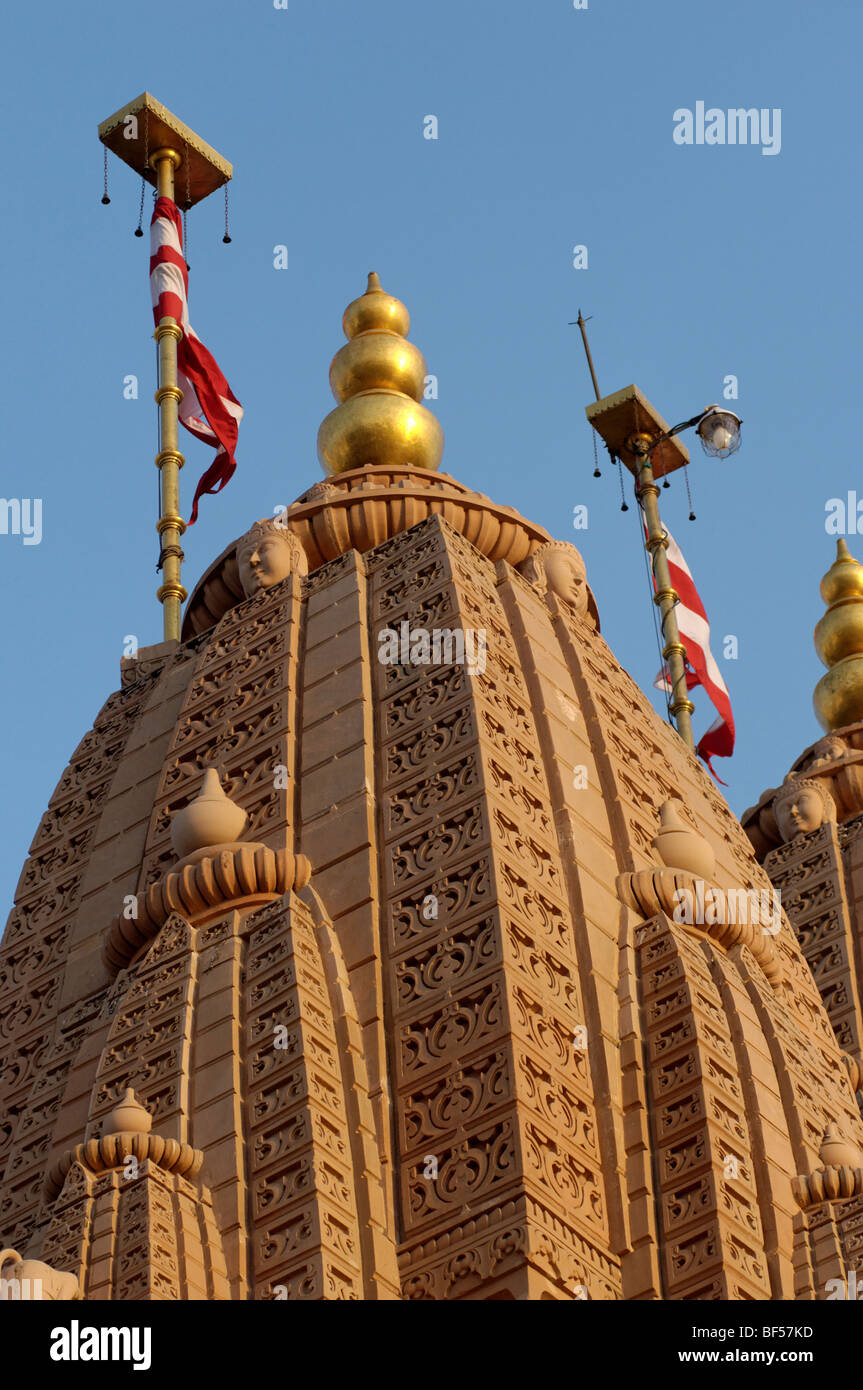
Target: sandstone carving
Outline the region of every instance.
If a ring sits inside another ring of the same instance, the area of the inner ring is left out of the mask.
[[[738,885],[722,889],[714,880],[717,855],[706,839],[682,818],[682,803],[677,798],[665,800],[660,809],[660,829],[650,842],[655,857],[663,861],[665,868],[640,870],[618,876],[617,891],[621,901],[647,919],[661,913],[697,934],[704,934],[727,950],[739,945],[748,948],[774,989],[779,990],[785,978],[781,959],[772,938],[781,930],[781,920],[777,922],[775,904],[764,900],[766,896]]]
[[[532,551],[530,557],[519,566],[520,573],[543,594],[554,594],[568,604],[581,616],[588,616],[595,627],[599,630],[599,616],[594,597],[587,582],[584,562],[579,551],[572,544],[556,541],[547,541]]]
[[[863,1154],[857,1145],[851,1143],[843,1137],[835,1124],[831,1123],[827,1127],[818,1153],[824,1167],[838,1167],[845,1165],[856,1167],[863,1165]]]
[[[335,475],[305,492],[286,512],[288,530],[300,540],[310,572],[352,550],[366,552],[433,515],[441,515],[487,558],[517,566],[539,546],[551,539],[546,530],[444,473],[413,467],[366,466]],[[183,629],[184,640],[190,640],[213,626],[229,610],[246,596],[237,571],[237,543],[232,543],[211,565],[194,590],[187,605]]]
[[[222,788],[218,772],[211,767],[204,772],[202,785],[197,797],[171,818],[171,841],[178,859],[183,860],[188,856],[205,849],[229,844],[238,839],[246,824],[248,817],[247,812],[227,797]]]
[[[148,1111],[137,1101],[133,1087],[126,1087],[122,1100],[109,1112],[102,1125],[102,1136],[121,1134],[148,1134],[152,1127],[152,1118]]]
[[[308,568],[305,552],[281,516],[256,522],[237,544],[236,557],[240,583],[246,598],[280,583],[292,573],[304,576]]]
[[[137,896],[134,916],[121,914],[109,925],[105,940],[105,960],[112,969],[122,969],[176,912],[187,913],[196,921],[203,921],[235,905],[251,908],[294,889],[298,891],[309,882],[312,867],[306,857],[256,843],[223,846],[211,855],[190,856],[185,863],[157,879],[146,892]]]
[[[587,611],[587,594],[586,571],[583,559],[575,546],[562,542],[551,541],[543,544],[521,565],[520,570],[530,582],[543,590],[555,593],[582,614]]]
[[[830,731],[755,808],[744,832],[710,778],[602,640],[579,552],[435,468],[440,435],[427,419],[407,463],[401,446],[416,412],[421,356],[406,345],[404,307],[373,282],[348,311],[348,343],[332,367],[338,404],[320,438],[329,481],[306,490],[282,517],[257,523],[210,565],[190,600],[182,643],[131,666],[71,758],[36,832],[0,951],[0,1229],[14,1269],[38,1258],[91,1300],[780,1300],[824,1298],[826,1282],[858,1257],[863,1209],[863,1125],[859,1105],[863,1036],[858,970],[863,869],[863,720]],[[416,657],[391,635],[483,633],[482,664],[454,639]]]
[[[805,1209],[826,1202],[848,1202],[853,1198],[863,1197],[863,1151],[844,1137],[832,1121],[826,1128],[819,1152],[820,1166],[808,1175],[797,1178],[793,1186],[795,1197],[799,1205]]]
[[[810,833],[829,820],[836,820],[835,804],[826,785],[815,777],[801,777],[790,773],[776,795],[774,804],[777,826],[784,842],[792,841],[796,836]]]
[[[82,1297],[78,1281],[74,1274],[59,1271],[38,1260],[24,1259],[13,1249],[3,1249],[0,1254],[0,1298],[20,1300],[69,1301],[78,1300]]]
[[[660,809],[660,828],[652,843],[654,850],[668,868],[682,869],[707,880],[711,880],[715,871],[716,859],[715,852],[704,837],[684,822],[677,807],[681,804],[670,799],[664,802]]]

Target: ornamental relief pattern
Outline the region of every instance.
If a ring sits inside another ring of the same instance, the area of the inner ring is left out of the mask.
[[[285,1296],[300,1299],[356,1299],[364,1297],[354,1166],[348,1129],[342,1068],[322,960],[310,915],[294,896],[259,910],[248,918],[243,931],[247,942],[243,1007],[247,1077],[246,1102],[254,1298],[267,1300]]]
[[[0,1226],[5,1241],[25,1249],[40,1219],[44,1162],[48,1154],[68,1071],[86,1033],[85,1018],[98,1011],[98,1001],[81,1004],[79,1024],[57,1017],[69,940],[80,905],[80,891],[88,856],[107,797],[130,736],[162,673],[163,661],[142,680],[109,696],[88,734],[79,743],[54,792],[34,838],[0,948],[0,1115]]]
[[[355,572],[357,557],[355,552],[348,550],[335,559],[321,566],[302,580],[302,596],[307,598],[322,588],[329,585],[342,576]]]
[[[209,1300],[229,1297],[222,1250],[215,1227],[209,1193],[174,1173],[165,1172],[151,1160],[143,1161],[134,1175],[116,1169],[93,1175],[82,1163],[74,1163],[53,1209],[43,1252],[53,1266],[75,1273],[87,1299],[114,1301]]]
[[[827,1124],[833,1122],[850,1135],[860,1132],[860,1119],[834,1033],[828,1023],[821,1035],[796,1023],[793,1014],[768,990],[757,990],[751,981],[747,981],[747,988],[756,1006],[765,1035],[781,1053],[786,1064],[782,1077],[789,1094],[789,1099],[800,1119],[806,1150],[795,1154],[801,1173],[818,1166],[818,1153]],[[815,988],[808,971],[804,968],[809,991]]]
[[[349,552],[298,584],[292,579],[231,608],[216,627],[168,658],[123,667],[123,684],[73,755],[36,834],[0,955],[0,1226],[13,1246],[33,1241],[58,1267],[87,1272],[89,1298],[228,1298],[220,1236],[208,1191],[150,1163],[137,1185],[72,1164],[61,1195],[46,1207],[43,1187],[62,1098],[82,1042],[98,1027],[104,1039],[86,1135],[92,1137],[129,1084],[145,1103],[160,1134],[191,1142],[196,1124],[194,1066],[201,998],[232,995],[220,1027],[235,1038],[236,1195],[248,1226],[232,1236],[250,1264],[232,1283],[256,1299],[369,1297],[368,1212],[353,1066],[363,1046],[333,1002],[354,1008],[347,973],[334,984],[332,946],[349,915],[325,926],[296,895],[197,929],[175,916],[113,986],[57,1015],[86,864],[128,737],[165,672],[182,659],[191,674],[153,806],[139,887],[144,890],[172,865],[170,817],[197,792],[203,767],[218,765],[226,792],[250,814],[244,840],[291,834],[302,601],[339,577],[367,576],[373,719],[374,781],[364,787],[378,815],[379,873],[357,915],[380,913],[385,1020],[397,1166],[395,1181],[402,1298],[484,1298],[490,1289],[522,1296],[620,1298],[622,1250],[612,1245],[594,1083],[597,1039],[579,1040],[585,1024],[571,883],[549,789],[549,752],[539,738],[518,649],[534,639],[509,623],[496,586],[507,578],[437,516],[358,558]],[[787,974],[777,991],[746,947],[725,953],[667,922],[614,920],[639,971],[631,1038],[650,1131],[662,1284],[668,1297],[770,1298],[763,1226],[764,1157],[734,1010],[745,995],[781,1084],[781,1106],[800,1117],[799,1172],[808,1172],[828,1122],[857,1134],[860,1123],[838,1046],[859,1054],[841,848],[860,830],[842,826],[775,849],[767,863],[792,917],[801,950],[785,930],[774,941]],[[605,801],[619,801],[632,855],[651,864],[659,802],[681,795],[677,744],[589,624],[562,610],[554,618],[559,639],[567,627],[596,711],[569,706],[602,765]],[[485,669],[454,662],[381,664],[374,658],[381,628],[486,630]],[[686,782],[695,827],[707,823],[725,865],[744,887],[763,887],[747,838],[700,768]],[[863,1250],[863,1201],[828,1212],[848,1260]],[[109,1253],[91,1262],[95,1229],[112,1231]],[[275,788],[274,770],[287,766],[289,790]],[[601,953],[583,969],[609,970]]]
[[[511,1085],[510,1058],[506,1050],[497,1049],[457,1070],[435,1079],[407,1098],[400,1117],[403,1123],[402,1142],[405,1151],[422,1141],[422,1135],[430,1129],[454,1129],[496,1107],[508,1097]]]
[[[292,804],[286,789],[275,787],[277,767],[287,767],[289,784],[293,773],[296,673],[299,624],[299,592],[294,577],[289,578],[229,610],[213,630],[188,687],[161,779],[152,817],[138,892],[144,892],[173,866],[174,858],[170,843],[170,824],[173,814],[197,794],[204,768],[217,766],[225,793],[249,813],[243,839],[266,842],[269,835],[279,836],[292,817]]]
[[[22,873],[19,888],[22,897],[38,891],[58,875],[85,861],[88,849],[96,830],[96,825],[94,821],[76,834],[69,836],[67,840],[55,843],[40,855],[34,855],[28,860]]]
[[[167,920],[146,955],[125,973],[125,988],[117,1003],[97,1070],[85,1139],[97,1137],[106,1116],[119,1102],[130,1085],[151,1116],[160,1135],[185,1143],[189,1142],[190,1107],[188,1094],[197,976],[196,934],[186,921],[176,913]]]
[[[480,855],[456,869],[432,877],[421,891],[417,888],[404,898],[391,900],[388,909],[388,929],[392,949],[396,950],[414,942],[418,937],[428,941],[430,923],[425,915],[429,911],[424,905],[428,896],[436,901],[440,922],[451,922],[457,917],[493,904],[493,885],[489,855]]]
[[[405,690],[399,699],[388,701],[386,707],[387,712],[382,734],[385,740],[436,718],[441,710],[455,700],[462,700],[469,695],[470,685],[469,677],[465,667],[457,665],[437,669],[435,676],[417,685],[412,685]]]
[[[720,1297],[730,1297],[734,1277],[737,1297],[768,1298],[770,1291],[754,1174],[751,1140],[727,1016],[707,963],[713,949],[707,942],[699,944],[661,915],[636,930],[642,996],[647,1024],[647,1046],[651,1059],[649,1112],[659,1179],[659,1206],[666,1297],[697,1298],[706,1279],[715,1280]]]
[[[496,918],[490,916],[475,920],[432,944],[418,945],[412,953],[396,962],[394,976],[399,1002],[407,1007],[422,1002],[451,988],[462,980],[474,977],[486,967],[492,968],[500,963],[501,955]]]
[[[445,1237],[433,1237],[415,1242],[404,1254],[403,1298],[410,1300],[448,1299],[483,1295],[483,1289],[491,1280],[508,1279],[511,1290],[523,1290],[525,1268],[542,1276],[547,1292],[553,1288],[558,1298],[572,1298],[577,1288],[589,1288],[592,1298],[612,1300],[618,1297],[619,1273],[613,1261],[606,1257],[533,1198],[507,1201],[449,1229]]]
[[[644,857],[645,867],[654,863],[651,841],[656,832],[659,806],[665,799],[681,797],[681,789],[668,772],[680,760],[676,733],[659,719],[652,706],[627,673],[619,667],[603,639],[595,631],[568,615],[557,620],[570,634],[582,676],[586,678],[601,721],[602,741],[613,754],[613,787],[608,787],[608,796],[621,799],[633,845]],[[764,886],[748,839],[701,765],[692,765],[694,785],[687,788],[686,797],[690,811],[700,812],[699,801],[705,803],[703,817],[718,833],[732,862],[735,881],[748,888]]]
[[[857,839],[863,832],[863,814],[859,814],[840,824],[837,827],[840,844],[843,850]]]
[[[424,565],[412,565],[409,573],[405,574],[404,565],[397,561],[379,573],[371,609],[373,617],[391,621],[402,608],[412,609],[418,600],[423,600],[430,589],[435,589],[448,576],[443,557],[437,556]]]
[[[444,766],[434,773],[423,777],[419,781],[396,790],[387,805],[387,830],[404,829],[423,823],[453,801],[476,792],[480,786],[481,774],[475,752],[467,752],[449,767]]]
[[[817,829],[769,852],[765,857],[764,866],[782,897],[782,901],[820,994],[834,1032],[843,1050],[858,1055],[863,1045],[863,1022],[857,982],[854,940],[842,858],[840,827],[828,822]]]
[[[473,1217],[502,1208],[502,1192],[531,1192],[556,1210],[569,1251],[579,1238],[590,1242],[592,1278],[608,1238],[587,1055],[573,1047],[574,1030],[583,1020],[568,910],[537,737],[515,649],[493,582],[494,574],[445,525],[432,519],[386,548],[392,558],[380,566],[377,550],[367,554],[373,650],[380,627],[425,626],[431,612],[451,626],[484,628],[489,636],[485,672],[456,665],[410,665],[376,669],[383,883],[393,1037],[396,1132],[401,1174],[402,1263],[412,1271],[403,1296],[459,1297],[468,1292],[481,1259],[476,1249],[461,1256],[458,1277],[441,1281],[436,1271],[414,1272],[414,1232],[447,1231],[468,1203]]]
[[[854,1269],[859,1271],[861,1258],[863,1254],[863,1199],[857,1197],[841,1204],[836,1208],[837,1224],[844,1258],[843,1263],[845,1269],[849,1270]]]
[[[466,704],[437,717],[429,726],[402,736],[397,743],[387,746],[382,753],[387,779],[393,784],[404,776],[415,775],[418,769],[424,769],[426,763],[432,763],[476,741],[476,714],[472,704]]]
[[[406,886],[429,874],[443,861],[450,863],[470,854],[479,845],[487,842],[488,834],[484,806],[482,802],[451,813],[449,821],[434,823],[424,832],[400,841],[396,847],[391,847],[388,853],[389,881],[395,890],[404,891]]]

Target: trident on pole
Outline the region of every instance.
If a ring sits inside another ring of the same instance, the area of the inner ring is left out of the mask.
[[[157,194],[175,200],[175,172],[184,165],[186,196],[182,205],[186,210],[232,179],[233,167],[151,95],[145,92],[99,125],[98,135],[101,142],[157,189]],[[178,380],[178,346],[183,330],[173,317],[162,317],[154,334],[158,347],[158,379],[155,397],[159,411],[159,449],[155,460],[160,476],[160,513],[156,528],[161,542],[158,567],[164,579],[156,594],[163,607],[163,639],[180,641],[181,607],[187,595],[181,581],[181,565],[184,558],[180,540],[187,526],[180,513],[179,474],[185,459],[178,446],[179,406],[183,396]]]

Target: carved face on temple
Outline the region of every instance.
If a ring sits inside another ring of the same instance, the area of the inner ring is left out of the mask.
[[[527,580],[548,592],[552,592],[582,613],[586,612],[588,604],[585,565],[580,553],[574,546],[561,542],[551,542],[541,546],[520,568]]]
[[[829,793],[821,783],[814,779],[792,777],[787,779],[777,794],[774,806],[775,819],[784,843],[801,835],[810,833],[829,820],[835,819],[835,806]]]
[[[804,765],[807,769],[814,766],[836,762],[847,754],[849,749],[844,739],[834,734],[829,734],[813,745],[810,756]]]
[[[298,538],[277,518],[256,523],[238,543],[236,554],[239,577],[245,597],[272,587],[288,577],[293,571],[304,576],[308,570],[307,559]]]

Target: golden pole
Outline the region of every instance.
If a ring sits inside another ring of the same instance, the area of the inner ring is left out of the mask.
[[[627,441],[638,461],[637,474],[638,495],[642,502],[647,526],[646,548],[650,554],[656,585],[654,600],[660,609],[664,640],[663,658],[668,664],[672,688],[671,713],[680,736],[690,749],[695,751],[691,720],[694,706],[688,697],[685,669],[686,649],[681,642],[675,611],[678,596],[671,583],[666,551],[668,542],[660,517],[658,501],[659,488],[655,481],[648,451],[652,442],[651,436],[640,434]]]
[[[174,181],[177,168],[187,162],[185,169],[185,207],[192,207],[232,179],[232,165],[153,96],[146,91],[104,121],[97,127],[100,141],[148,183],[156,182],[158,194],[174,199]],[[158,347],[158,388],[155,397],[159,410],[159,450],[155,461],[159,471],[160,516],[157,525],[160,541],[159,565],[163,581],[156,594],[163,607],[164,639],[179,642],[181,606],[187,595],[181,583],[181,564],[184,558],[180,542],[186,527],[179,508],[179,471],[185,460],[178,447],[178,408],[183,396],[178,383],[177,349],[183,331],[172,317],[163,317],[154,334]]]
[[[158,387],[154,397],[159,407],[159,450],[155,462],[160,471],[160,517],[156,527],[160,537],[160,562],[164,581],[156,594],[163,607],[163,639],[180,641],[181,605],[188,595],[181,582],[181,564],[184,557],[180,542],[186,526],[179,509],[179,471],[185,460],[178,448],[178,408],[183,394],[178,385],[177,346],[183,331],[172,316],[161,318],[154,334],[158,347],[159,364]],[[181,162],[181,155],[169,146],[155,150],[151,158],[157,174],[158,195],[174,199],[174,172]]]

